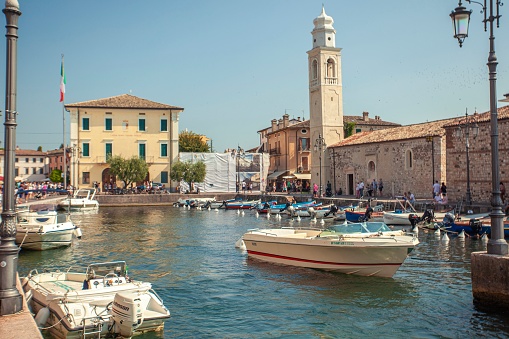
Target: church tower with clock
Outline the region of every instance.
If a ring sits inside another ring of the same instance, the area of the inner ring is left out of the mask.
[[[322,188],[319,192],[325,193],[326,184],[329,179],[329,171],[330,158],[325,145],[331,145],[338,142],[344,138],[343,119],[343,107],[341,65],[341,49],[335,47],[335,30],[333,26],[333,18],[327,15],[322,6],[322,12],[314,21],[314,28],[312,32],[313,47],[308,53],[309,91],[310,117],[310,143],[312,148],[311,169],[311,184],[316,183]]]

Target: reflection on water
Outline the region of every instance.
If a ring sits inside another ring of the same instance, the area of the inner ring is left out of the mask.
[[[475,308],[472,302],[470,274],[470,252],[485,250],[485,244],[478,240],[452,238],[448,244],[432,233],[419,232],[420,244],[392,279],[351,276],[308,269],[275,265],[248,258],[244,252],[235,248],[234,244],[247,229],[262,227],[289,226],[289,221],[254,217],[254,213],[248,212],[243,216],[233,211],[200,211],[162,206],[158,207],[135,207],[101,208],[97,214],[75,214],[72,219],[82,228],[83,238],[68,248],[39,252],[21,251],[19,261],[20,275],[27,274],[30,269],[57,268],[63,269],[76,264],[84,266],[92,262],[124,260],[128,263],[130,274],[137,279],[150,281],[173,315],[166,323],[164,333],[147,333],[137,338],[247,338],[312,337],[335,338],[380,337],[443,338],[509,337],[509,318],[503,314],[488,314]],[[300,225],[308,225],[310,221],[303,219]]]

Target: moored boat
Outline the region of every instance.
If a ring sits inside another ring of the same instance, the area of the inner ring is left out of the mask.
[[[65,213],[59,213],[55,204],[32,204],[28,209],[17,212],[17,223],[16,242],[22,249],[37,250],[44,250],[68,246],[72,243],[73,237],[81,238],[81,229],[74,225],[70,218],[69,214]]]
[[[249,209],[253,208],[262,201],[259,199],[257,200],[249,200],[251,201],[238,200],[230,202],[226,202],[225,207],[227,210],[230,209]]]
[[[127,267],[124,261],[90,264],[85,271],[75,271],[70,268],[66,271],[57,271],[39,273],[34,269],[22,280],[23,288],[32,313],[36,314],[36,323],[42,327],[46,327],[52,336],[58,338],[85,338],[109,336],[115,336],[130,337],[137,334],[149,331],[161,331],[164,327],[164,321],[170,317],[170,313],[158,295],[153,291],[151,283],[132,280],[127,274]]]
[[[74,192],[73,196],[68,198],[64,199],[58,203],[58,208],[69,211],[73,211],[94,210],[99,208],[99,203],[95,198],[96,190],[92,188],[93,189],[79,189]]]
[[[367,222],[365,223],[345,223],[332,226],[325,230],[285,228],[279,229],[262,229],[250,230],[243,235],[242,240],[249,257],[274,263],[333,271],[349,274],[368,276],[392,277],[410,253],[419,242],[415,235],[408,235],[402,231],[391,231],[383,222]]]

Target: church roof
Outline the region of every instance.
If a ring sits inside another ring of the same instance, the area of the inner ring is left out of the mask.
[[[443,136],[445,133],[445,127],[450,127],[455,126],[463,122],[464,117],[459,117],[455,118],[452,118],[423,123],[366,132],[357,133],[337,143],[327,146],[330,147],[335,147],[356,145],[392,141],[422,138],[429,136]],[[509,119],[509,106],[498,108],[498,119]],[[490,122],[490,112],[486,112],[481,114],[477,114],[476,122]]]
[[[184,108],[169,105],[156,102],[141,98],[128,94],[124,94],[120,95],[106,98],[88,101],[66,104],[65,107],[90,108],[118,108],[141,109],[167,109],[184,110]]]

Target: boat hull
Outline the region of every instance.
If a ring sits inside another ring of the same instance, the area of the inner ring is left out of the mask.
[[[397,212],[383,212],[383,221],[388,225],[396,225],[411,226],[410,217],[412,215],[418,215],[417,213]]]
[[[22,249],[35,250],[45,250],[57,248],[62,247],[70,246],[72,242],[73,236],[75,232],[75,227],[63,230],[56,231],[52,232],[40,233],[36,230],[31,230],[27,232],[22,229],[18,228],[16,235],[16,244],[21,246]]]
[[[295,239],[291,237],[266,235],[249,232],[243,235],[243,239],[248,255],[253,258],[273,263],[332,271],[348,274],[367,276],[392,277],[396,272],[416,244],[408,241],[397,241],[393,238],[387,237],[387,241],[382,241],[371,238],[352,239],[340,238],[319,240],[315,239]]]

